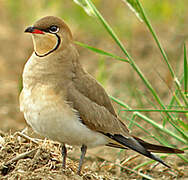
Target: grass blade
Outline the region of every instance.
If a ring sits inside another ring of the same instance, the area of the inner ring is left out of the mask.
[[[141,22],[143,22],[143,17],[137,2],[134,0],[122,0],[123,2],[127,4],[129,8],[133,11]]]
[[[185,95],[182,91],[181,89],[181,85],[178,79],[176,77],[175,80],[174,80],[178,91],[186,106],[187,107],[188,107],[188,103],[187,99]],[[185,78],[184,77],[184,79],[185,79]]]
[[[187,59],[186,48],[186,44],[184,44],[184,92],[187,97],[188,97],[188,66]]]
[[[141,112],[167,112],[182,113],[187,113],[188,111],[187,110],[183,110],[169,109],[162,109],[164,110],[160,109],[128,109],[126,110],[121,110],[123,111],[127,111],[132,112],[130,111],[136,112],[134,111]]]
[[[148,18],[147,17],[145,12],[140,2],[138,1],[140,0],[136,0],[137,3],[139,7],[141,13],[143,17],[143,19],[148,28],[152,35],[162,55],[166,63],[171,74],[173,78],[175,78],[175,74],[170,64],[169,64],[167,56],[160,42],[159,41],[157,36]]]
[[[135,170],[140,169],[140,168],[149,164],[156,163],[156,161],[155,160],[152,160],[148,161],[138,165],[132,169]],[[168,155],[164,155],[159,157],[162,159],[168,157],[166,156]]]
[[[97,53],[101,55],[108,56],[112,58],[114,58],[121,61],[126,62],[130,62],[128,60],[120,57],[111,53],[106,52],[103,50],[96,48],[90,46],[86,44],[84,44],[80,42],[75,41],[76,44],[86,48]]]
[[[88,1],[82,0],[73,0],[73,1],[84,9],[87,14],[91,16],[95,16],[95,14],[90,6],[87,2]]]

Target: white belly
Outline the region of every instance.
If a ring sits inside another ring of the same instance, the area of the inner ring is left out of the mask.
[[[60,97],[53,93],[53,91],[48,88],[44,86],[36,89],[37,97],[34,91],[29,90],[24,87],[20,100],[20,109],[24,112],[24,116],[27,122],[33,129],[35,131],[40,134],[53,140],[72,145],[78,145],[80,146],[84,144],[89,147],[93,147],[101,145],[104,145],[108,143],[108,139],[101,133],[95,132],[89,129],[82,123],[74,110],[70,108],[68,104],[62,101],[62,97]]]

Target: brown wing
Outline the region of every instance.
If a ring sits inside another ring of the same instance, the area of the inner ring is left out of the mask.
[[[117,117],[117,115],[114,109],[110,99],[109,98],[103,87],[90,75],[81,68],[81,67],[79,68],[80,65],[77,66],[78,70],[74,79],[73,80],[74,85],[77,90],[85,96],[89,98],[92,101],[101,106],[103,106],[110,112],[115,116]]]
[[[119,134],[121,134],[127,137],[129,134],[127,129],[125,125],[105,107],[98,104],[87,97],[85,96],[80,92],[73,86],[68,90],[67,95],[67,100],[71,103],[73,108],[78,111],[79,116],[83,123],[84,124],[91,129],[102,133]]]

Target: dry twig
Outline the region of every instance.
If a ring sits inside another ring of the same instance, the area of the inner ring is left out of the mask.
[[[39,143],[34,139],[20,132],[16,132],[15,135],[21,136],[23,138],[32,142],[37,145],[39,145]]]
[[[29,156],[30,155],[34,154],[38,148],[38,147],[34,149],[23,153],[18,155],[15,157],[6,162],[4,165],[7,166],[10,164],[12,164],[12,163],[21,159],[23,159]]]

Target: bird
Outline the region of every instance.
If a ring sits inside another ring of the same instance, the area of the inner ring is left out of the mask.
[[[23,88],[20,94],[20,109],[23,113],[26,121],[32,128],[37,133],[52,140],[62,143],[62,166],[66,169],[66,163],[67,153],[66,144],[73,145],[81,147],[81,154],[77,172],[80,176],[87,148],[91,148],[99,146],[107,146],[124,149],[130,149],[158,162],[169,168],[171,168],[164,161],[152,153],[183,153],[182,150],[149,143],[131,134],[125,124],[116,113],[112,103],[107,93],[100,83],[83,68],[79,60],[79,55],[75,46],[71,30],[65,22],[61,18],[53,16],[46,16],[36,21],[33,25],[26,28],[24,32],[32,35],[34,50],[31,56],[25,64],[22,77],[23,79]]]

